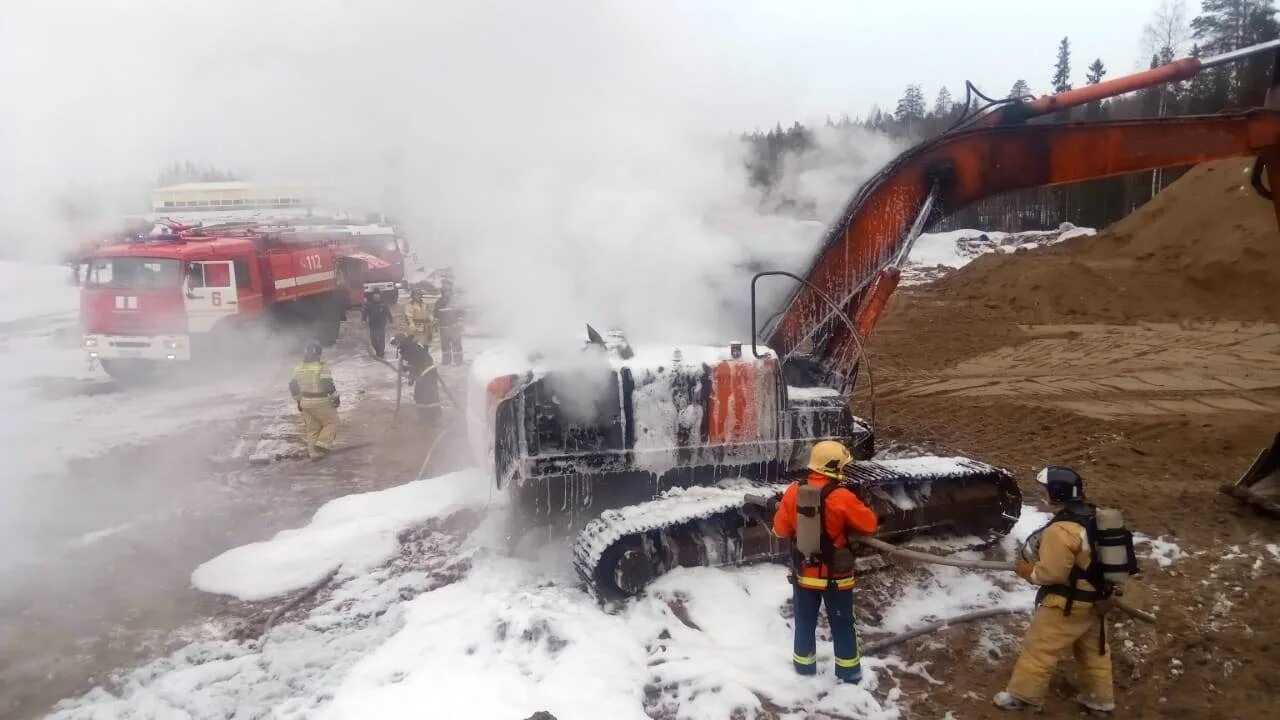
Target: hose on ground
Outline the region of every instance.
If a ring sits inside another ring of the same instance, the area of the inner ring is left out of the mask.
[[[340,566],[335,566],[327,574],[287,602],[273,610],[265,620],[261,634],[261,644],[265,645],[268,634],[280,617],[297,606],[303,601],[313,595],[330,582],[338,573]]]
[[[945,557],[898,547],[873,537],[857,536],[849,537],[879,551],[906,559],[922,562],[974,569],[1004,571],[1012,572],[1015,568],[1015,564],[1008,562],[966,560]],[[1134,618],[1155,625],[1158,620],[1155,615],[1126,604],[1122,597],[1116,596],[1110,599],[1114,607]],[[945,627],[945,623],[941,627]]]
[[[1014,571],[1014,564],[1007,562],[968,560],[952,558],[901,548],[873,537],[863,537],[859,536],[855,539],[876,550],[915,561],[973,569],[1004,571]]]
[[[919,636],[941,630],[953,625],[988,618],[1012,614],[1019,614],[1027,612],[1027,608],[1003,607],[985,609],[971,612],[925,625],[915,629],[897,635],[867,643],[860,650],[866,654],[874,654],[884,649],[901,643]]]

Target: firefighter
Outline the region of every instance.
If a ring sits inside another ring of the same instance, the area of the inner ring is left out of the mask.
[[[367,295],[362,311],[362,316],[368,327],[370,342],[376,357],[380,359],[384,358],[386,335],[386,327],[392,318],[391,311],[383,301],[380,293],[375,292]]]
[[[441,412],[439,380],[437,370],[429,350],[421,346],[412,337],[398,333],[391,343],[399,350],[400,369],[414,389],[414,400],[419,409],[418,416],[429,424],[433,424],[439,419]]]
[[[827,440],[816,443],[811,450],[806,480],[793,483],[785,491],[774,519],[773,531],[778,537],[793,539],[791,576],[794,605],[794,635],[793,662],[795,671],[802,675],[816,675],[816,628],[820,604],[825,604],[834,646],[836,677],[844,682],[859,683],[862,677],[853,614],[853,558],[847,535],[851,533],[872,534],[877,530],[877,516],[847,487],[840,485],[845,470],[854,462],[850,451],[840,442]]]
[[[434,427],[439,421],[441,414],[441,405],[438,373],[429,350],[424,347],[416,369],[416,376],[413,382],[414,391],[413,395],[420,419],[424,421],[428,426]]]
[[[321,360],[321,344],[313,339],[304,346],[303,361],[295,370],[293,378],[289,384],[290,392],[302,417],[305,430],[308,456],[312,460],[322,459],[331,452],[336,437],[340,399],[329,370]]]
[[[424,348],[429,346],[432,334],[431,317],[430,309],[426,305],[423,291],[418,288],[413,288],[410,294],[410,302],[406,305],[405,314],[406,325],[411,338]]]
[[[1045,699],[1052,674],[1062,654],[1070,647],[1079,665],[1079,692],[1076,701],[1093,712],[1108,713],[1115,708],[1110,648],[1106,641],[1104,615],[1108,602],[1099,593],[1105,581],[1091,570],[1093,557],[1087,526],[1094,525],[1095,507],[1085,502],[1081,476],[1068,467],[1049,466],[1040,471],[1036,479],[1045,487],[1050,501],[1059,510],[1051,521],[1029,539],[1024,557],[1015,567],[1018,575],[1039,587],[1035,611],[1007,687],[993,697],[994,705],[1006,710],[1040,707]]]
[[[440,333],[440,348],[442,355],[442,365],[461,365],[463,361],[463,354],[461,336],[462,326],[460,309],[452,305],[452,283],[447,281],[442,284],[441,295],[435,304],[434,317]]]

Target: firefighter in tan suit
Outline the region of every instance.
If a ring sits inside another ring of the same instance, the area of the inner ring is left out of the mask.
[[[409,335],[420,345],[425,348],[429,347],[432,336],[432,321],[433,309],[427,305],[422,290],[416,288],[411,291],[411,298],[405,309],[405,320]]]
[[[1019,576],[1040,587],[1036,599],[1037,606],[1025,638],[1022,651],[1005,690],[995,695],[993,703],[1006,710],[1040,707],[1044,702],[1052,675],[1061,657],[1070,649],[1078,665],[1078,703],[1095,713],[1108,713],[1115,708],[1110,647],[1106,641],[1104,616],[1107,600],[1100,597],[1101,575],[1094,575],[1093,554],[1085,523],[1092,524],[1096,507],[1084,502],[1081,477],[1068,467],[1050,466],[1040,472],[1037,479],[1045,485],[1051,502],[1063,505],[1052,521],[1029,539],[1017,568]]]
[[[308,455],[313,461],[326,457],[332,449],[336,436],[339,418],[337,409],[341,403],[330,372],[321,360],[321,346],[319,342],[309,341],[304,348],[303,361],[295,370],[289,385],[290,392],[295,401],[304,423]]]

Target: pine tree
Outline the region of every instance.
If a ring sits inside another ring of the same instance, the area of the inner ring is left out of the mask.
[[[935,102],[933,113],[934,116],[940,118],[950,118],[954,111],[954,103],[950,92],[948,88],[944,86],[940,89]]]
[[[919,85],[909,85],[897,105],[895,116],[898,122],[902,124],[906,135],[912,135],[918,130],[921,122],[925,118],[926,108],[923,93]]]
[[[1089,66],[1086,76],[1087,85],[1096,85],[1102,80],[1106,73],[1106,70],[1100,58],[1096,58]],[[1095,101],[1089,103],[1086,108],[1086,118],[1092,120],[1101,119],[1104,115],[1102,101]]]
[[[1280,35],[1280,26],[1275,17],[1276,10],[1274,0],[1201,0],[1201,14],[1190,22],[1194,35],[1204,54],[1214,55],[1239,49],[1246,46],[1274,39]],[[1216,80],[1215,86],[1226,85],[1229,106],[1244,107],[1260,104],[1267,89],[1267,78],[1272,62],[1271,54],[1263,54],[1226,68]]]
[[[1187,89],[1187,110],[1194,114],[1207,114],[1215,111],[1213,99],[1214,77],[1221,68],[1210,68],[1199,73],[1190,80]],[[1203,54],[1201,47],[1197,44],[1192,47],[1190,56],[1199,59]]]
[[[1031,95],[1030,89],[1026,81],[1022,79],[1016,80],[1011,89],[1008,96],[1010,98],[1021,98]]]
[[[1060,93],[1072,89],[1072,85],[1070,81],[1070,47],[1068,37],[1063,37],[1059,44],[1057,58],[1051,85],[1055,93]]]
[[[1098,84],[1106,74],[1106,69],[1100,58],[1096,58],[1088,67],[1086,77],[1087,84],[1092,85]]]

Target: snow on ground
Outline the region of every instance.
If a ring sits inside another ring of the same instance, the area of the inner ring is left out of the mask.
[[[1094,229],[1078,227],[1064,222],[1058,229],[1046,231],[1028,231],[1016,233],[962,229],[936,233],[924,233],[917,240],[909,256],[903,273],[902,284],[911,285],[933,281],[955,269],[962,267],[981,255],[993,252],[1012,252],[1023,249],[1031,249],[1054,244],[1077,237],[1096,234]]]
[[[91,370],[80,343],[77,309],[79,291],[69,283],[69,271],[65,266],[0,261],[0,378],[0,446],[22,449],[21,462],[8,464],[0,473],[0,499],[6,485],[43,473],[56,472],[72,460],[91,456],[109,447],[174,433],[195,423],[235,417],[247,401],[261,394],[242,374],[216,382],[134,388],[126,392],[112,383],[100,369]]]
[[[60,704],[54,718],[219,717],[420,718],[427,707],[433,717],[518,718],[546,709],[562,720],[611,718],[756,716],[768,712],[795,719],[827,713],[860,718],[901,718],[907,711],[897,680],[903,673],[928,674],[903,644],[891,655],[864,658],[865,678],[861,687],[835,683],[829,639],[819,640],[819,677],[796,677],[790,663],[791,628],[786,609],[791,591],[781,566],[679,569],[657,580],[644,596],[609,612],[578,587],[565,547],[554,546],[538,560],[513,559],[501,551],[504,501],[479,471],[465,471],[333,501],[321,508],[307,526],[231,551],[199,567],[193,579],[198,586],[258,599],[306,586],[338,564],[344,569],[300,622],[279,624],[262,640],[233,640],[214,634],[116,679],[112,686]],[[993,605],[1030,604],[1032,592],[1008,573],[976,573],[938,567],[911,571],[905,589],[878,627],[860,626],[864,638],[897,632],[952,613]],[[1028,509],[1001,551],[1007,556],[1023,536],[1043,524],[1048,515]],[[480,522],[459,523],[468,513]]]
[[[245,601],[263,600],[311,585],[338,567],[341,579],[366,572],[390,560],[400,547],[396,536],[404,527],[436,517],[442,517],[488,499],[489,486],[478,472],[466,471],[435,478],[415,481],[380,492],[344,496],[326,503],[315,513],[310,524],[302,528],[282,531],[270,540],[237,547],[199,566],[192,575],[192,585],[203,591],[234,596]]]
[[[4,299],[0,304],[0,323],[76,312],[78,305],[78,290],[72,283],[72,271],[65,265],[28,263],[0,259],[0,296]]]

